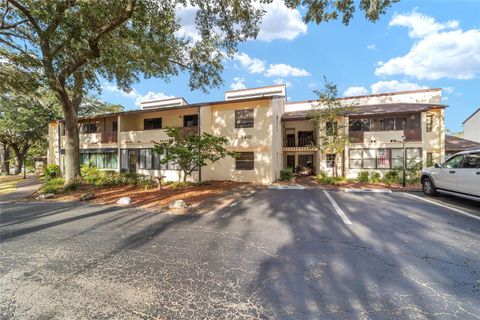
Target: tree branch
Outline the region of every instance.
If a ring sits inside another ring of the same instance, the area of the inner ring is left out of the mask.
[[[75,72],[90,59],[94,58],[98,58],[100,56],[99,41],[102,36],[110,32],[130,18],[133,12],[136,0],[129,0],[125,10],[119,15],[114,19],[101,27],[90,37],[88,41],[90,50],[83,54],[78,56],[74,59],[72,63],[62,70],[59,76],[59,81],[64,82],[72,74]]]
[[[31,14],[31,12],[24,6],[19,3],[15,0],[7,0],[7,4],[9,2],[18,10],[23,13],[28,20],[32,25],[32,26],[36,32],[39,36],[42,34],[42,31],[38,24]]]

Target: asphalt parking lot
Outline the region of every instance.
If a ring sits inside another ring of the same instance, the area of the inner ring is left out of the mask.
[[[0,318],[5,319],[344,319],[480,319],[480,204],[454,198],[425,198],[420,194],[393,193],[389,194],[351,193],[313,189],[305,190],[275,190],[261,189],[215,214],[200,216],[178,216],[155,213],[136,209],[87,205],[79,203],[20,203],[0,205],[1,240],[0,287]]]

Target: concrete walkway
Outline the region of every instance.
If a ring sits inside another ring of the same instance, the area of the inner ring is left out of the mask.
[[[27,176],[27,180],[22,180],[17,183],[16,190],[13,192],[2,195],[0,195],[0,203],[7,202],[16,202],[24,199],[36,191],[41,187],[41,183],[36,175]]]

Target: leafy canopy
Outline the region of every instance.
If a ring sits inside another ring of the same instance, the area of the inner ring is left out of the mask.
[[[213,163],[228,156],[234,157],[236,154],[225,149],[225,145],[229,142],[226,138],[221,136],[216,136],[206,133],[199,134],[185,131],[179,128],[167,128],[166,132],[170,139],[167,141],[156,144],[154,151],[165,156],[159,161],[163,164],[172,163],[178,165],[184,173],[184,181],[197,169],[207,165],[207,161]]]

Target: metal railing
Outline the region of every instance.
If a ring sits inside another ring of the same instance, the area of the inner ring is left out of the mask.
[[[312,137],[308,137],[310,138],[292,138],[284,139],[284,147],[305,147],[314,146],[315,144],[315,139]]]

